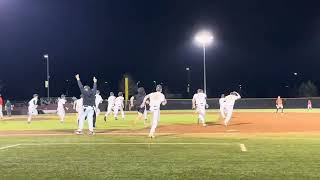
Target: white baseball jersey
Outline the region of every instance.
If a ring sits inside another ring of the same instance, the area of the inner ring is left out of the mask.
[[[37,104],[38,100],[37,98],[34,98],[30,100],[28,104],[29,106],[29,108],[37,108]]]
[[[108,102],[108,106],[114,106],[116,97],[114,96],[109,96],[108,100],[107,100]]]
[[[75,103],[75,108],[77,112],[80,112],[83,108],[83,98],[79,98],[81,99],[77,99],[74,103]]]
[[[221,98],[220,97],[219,102],[220,107],[224,107],[226,101],[225,98]]]
[[[64,104],[66,103],[66,99],[59,98],[58,101],[58,105],[57,110],[64,110]]]
[[[161,103],[165,101],[165,97],[164,94],[163,94],[160,92],[155,92],[153,93],[152,93],[148,95],[150,100],[150,110],[160,110],[160,107]]]
[[[237,95],[229,95],[225,97],[225,105],[228,106],[234,106],[236,100],[240,99],[241,97],[239,94]]]
[[[206,105],[206,101],[207,95],[204,93],[196,93],[198,94],[194,94],[193,98],[193,102],[194,101],[196,106],[198,107],[200,106],[204,107]]]
[[[124,106],[123,105],[124,97],[120,96],[114,99],[116,100],[114,102],[115,106],[120,107]]]
[[[103,100],[101,96],[102,95],[97,94],[94,96],[96,97],[95,100],[95,105],[98,109],[100,102],[101,104]]]

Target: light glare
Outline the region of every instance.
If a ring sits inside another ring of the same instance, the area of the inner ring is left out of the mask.
[[[211,33],[207,31],[202,31],[198,33],[195,38],[196,42],[202,45],[206,45],[211,43],[213,41],[213,37]]]

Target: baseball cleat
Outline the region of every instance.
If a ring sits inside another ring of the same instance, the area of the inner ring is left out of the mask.
[[[75,134],[80,135],[84,134],[83,133],[82,131],[77,130],[76,132],[75,130]]]
[[[95,133],[94,131],[89,131],[88,135],[92,136],[96,134]]]

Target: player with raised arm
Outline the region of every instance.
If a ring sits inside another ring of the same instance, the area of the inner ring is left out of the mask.
[[[149,134],[150,139],[155,137],[155,131],[157,127],[160,117],[160,104],[165,105],[167,104],[167,100],[166,100],[164,95],[162,92],[162,87],[161,85],[157,85],[156,88],[156,92],[154,92],[145,96],[143,102],[140,107],[140,108],[144,108],[146,104],[146,102],[149,98],[150,104],[150,110],[153,114],[152,124]]]
[[[59,97],[58,100],[57,113],[60,118],[60,122],[62,123],[64,122],[65,114],[65,109],[69,110],[68,109],[68,108],[64,106],[67,101],[66,102],[66,98],[65,95],[61,95],[60,99]]]
[[[194,94],[192,101],[192,109],[196,109],[197,114],[198,112],[198,117],[203,126],[207,126],[205,122],[205,119],[206,109],[208,106],[207,102],[206,101],[207,96],[202,89],[198,89],[196,94]]]
[[[110,114],[111,114],[114,108],[114,105],[116,97],[115,97],[113,92],[110,92],[110,95],[107,100],[108,104],[107,109],[107,111],[104,118],[104,122],[105,120],[106,122],[109,115]]]
[[[224,120],[224,125],[227,126],[228,126],[229,123],[232,117],[232,115],[234,107],[235,101],[241,98],[241,96],[236,92],[234,91],[229,94],[231,95],[226,96],[225,99],[225,108],[224,108],[226,116]]]
[[[276,100],[276,107],[277,109],[276,113],[280,112],[279,111],[280,108],[282,113],[284,112],[283,109],[284,111],[283,101],[281,97],[279,95]]]
[[[28,102],[28,119],[27,121],[29,125],[31,122],[32,116],[34,116],[38,115],[38,112],[36,108],[37,108],[38,104],[38,94],[34,94],[32,99]]]
[[[115,98],[114,111],[114,117],[116,121],[118,118],[118,113],[120,110],[122,117],[123,121],[124,119],[125,118],[123,109],[124,107],[124,99],[123,94],[124,93],[120,92],[119,91],[118,96],[119,97]]]
[[[87,118],[88,122],[89,135],[93,135],[95,134],[93,128],[93,118],[95,102],[95,97],[97,89],[97,80],[94,76],[93,79],[93,89],[92,89],[88,86],[83,86],[80,80],[80,77],[78,73],[75,77],[77,81],[78,85],[82,95],[83,95],[83,111],[79,119],[79,126],[77,130],[76,129],[76,134],[83,134],[83,131],[82,133],[85,118]]]

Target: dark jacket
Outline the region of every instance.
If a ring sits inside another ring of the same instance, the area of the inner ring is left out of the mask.
[[[94,83],[93,85],[93,89],[89,89],[88,91],[85,91],[83,86],[80,80],[76,82],[78,82],[78,85],[83,96],[83,106],[92,106],[92,108],[95,104],[95,97],[97,89],[97,83]]]
[[[143,88],[139,88],[138,91],[138,95],[137,93],[134,97],[135,103],[134,101],[134,106],[137,108],[139,108],[143,102],[144,98],[146,95],[146,94]]]

